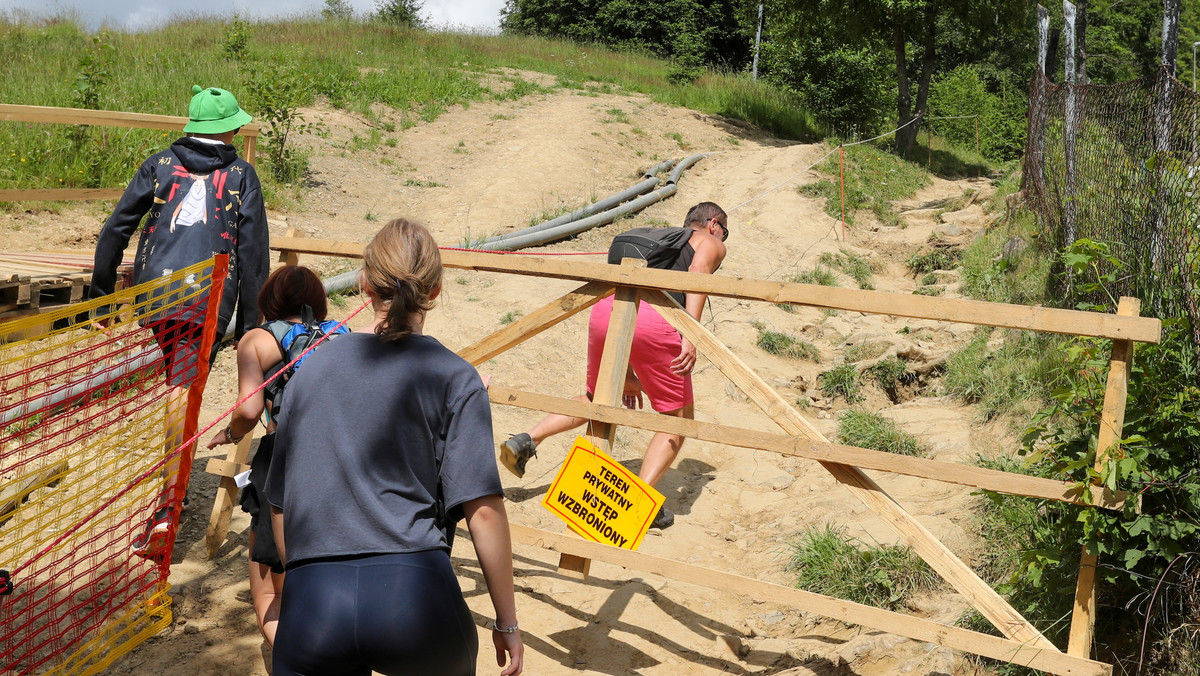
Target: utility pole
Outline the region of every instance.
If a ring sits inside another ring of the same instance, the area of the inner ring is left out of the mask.
[[[761,34],[763,22],[763,12],[764,8],[761,2],[758,7],[758,20],[756,33],[755,46],[752,69],[752,79],[757,81],[757,73],[761,40]]]

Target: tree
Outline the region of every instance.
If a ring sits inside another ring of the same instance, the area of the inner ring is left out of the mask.
[[[981,26],[995,32],[1013,31],[1023,24],[1032,27],[1032,3],[1015,0],[777,0],[771,7],[776,16],[789,16],[792,20],[781,24],[788,33],[777,37],[803,42],[818,39],[853,50],[889,51],[894,65],[897,126],[904,126],[896,135],[896,149],[902,156],[911,150],[919,130],[916,118],[926,112],[930,80],[938,65],[937,52],[940,26],[951,20],[961,25]]]
[[[381,22],[393,25],[419,29],[425,27],[425,19],[419,14],[423,8],[422,0],[377,0],[376,10],[373,18]]]
[[[690,68],[699,68],[705,65],[739,69],[749,64],[754,26],[746,10],[747,0],[662,0],[658,3],[636,0],[508,0],[502,11],[501,28],[508,33],[534,35],[585,42],[595,42],[614,47],[646,51]]]
[[[353,18],[354,14],[353,7],[345,0],[325,0],[325,5],[321,12],[323,17],[328,20],[348,20]]]

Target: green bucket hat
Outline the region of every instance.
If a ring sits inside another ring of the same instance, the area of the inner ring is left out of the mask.
[[[186,133],[219,134],[234,130],[250,122],[253,118],[240,108],[234,95],[226,90],[214,87],[203,89],[197,84],[192,87],[193,95],[189,106],[189,123],[183,128]]]

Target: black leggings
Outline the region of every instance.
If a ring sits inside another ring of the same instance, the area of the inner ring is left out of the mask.
[[[273,676],[370,676],[372,671],[389,676],[474,676],[479,637],[445,550],[419,552],[368,556],[351,559],[302,563],[287,571],[273,656]]]

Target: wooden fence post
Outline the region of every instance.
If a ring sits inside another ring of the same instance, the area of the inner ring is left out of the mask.
[[[249,469],[245,464],[254,435],[254,430],[250,430],[229,453],[224,461],[214,458],[210,460],[205,470],[209,473],[219,475],[221,478],[205,538],[208,560],[215,558],[228,533],[229,525],[238,490],[233,476]],[[269,518],[269,515],[260,515],[260,518]]]
[[[619,287],[616,291],[593,397],[595,403],[613,406],[620,406],[636,325],[638,306],[638,291],[629,287]],[[591,560],[567,553],[561,553],[558,570],[560,574],[586,580],[589,573]],[[611,452],[617,425],[589,421],[590,432],[596,444],[606,452]],[[630,258],[622,259],[622,265],[645,267],[645,261]]]
[[[1131,371],[1134,341],[1124,340],[1113,340],[1110,369],[1108,374],[1097,445],[1097,453],[1094,466],[1097,472],[1102,471],[1110,456],[1112,450],[1121,440],[1128,395],[1128,383]],[[1095,577],[1097,557],[1088,553],[1085,545],[1082,554],[1069,638],[1068,655],[1087,658],[1090,654],[1095,622],[1096,581]],[[1138,298],[1120,297],[1117,314],[1124,316],[1138,316],[1142,303]]]
[[[299,265],[299,254],[293,251],[281,251],[277,261],[286,265]],[[303,235],[294,228],[290,226],[286,231],[285,236],[288,238],[299,238]]]

